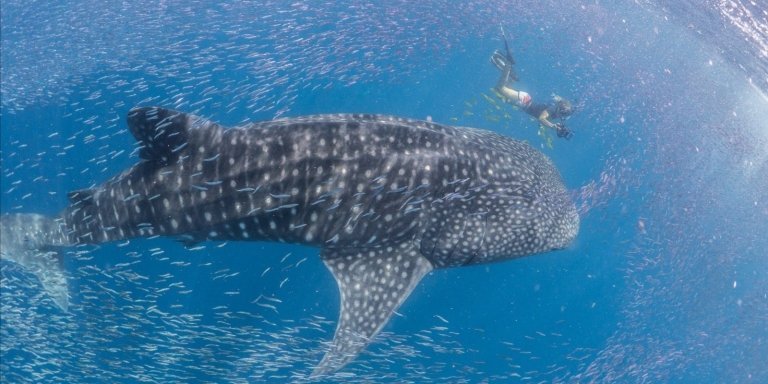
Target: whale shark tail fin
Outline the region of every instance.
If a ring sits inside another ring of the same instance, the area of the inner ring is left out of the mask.
[[[67,277],[59,251],[62,247],[71,245],[65,235],[59,222],[54,218],[37,214],[8,214],[0,216],[0,258],[21,265],[24,269],[37,277],[44,289],[57,306],[64,311],[68,311],[69,299]]]

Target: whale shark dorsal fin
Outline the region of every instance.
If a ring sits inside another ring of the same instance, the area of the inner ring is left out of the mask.
[[[322,259],[333,274],[338,284],[341,297],[340,314],[339,322],[330,349],[311,374],[316,377],[335,371],[356,357],[387,322],[395,310],[400,306],[423,277],[433,269],[431,263],[419,253],[418,248],[411,241],[394,246],[370,248],[327,248],[322,251]]]
[[[83,202],[92,201],[95,189],[87,188],[86,189],[82,189],[71,191],[67,194],[68,199],[71,204],[75,204]]]
[[[187,145],[189,138],[189,129],[192,122],[201,119],[195,116],[172,110],[156,107],[135,107],[127,114],[127,123],[132,134],[141,145],[140,157],[147,161],[157,162],[161,165],[173,164],[179,157],[181,152]]]

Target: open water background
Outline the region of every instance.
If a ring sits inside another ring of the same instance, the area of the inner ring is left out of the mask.
[[[66,205],[66,192],[99,183],[136,161],[123,117],[134,105],[159,105],[196,113],[227,124],[315,113],[354,112],[385,113],[489,129],[530,142],[553,158],[580,207],[583,222],[577,242],[568,250],[486,266],[437,271],[426,277],[368,350],[329,381],[368,382],[703,382],[768,383],[768,168],[768,5],[763,1],[627,1],[623,2],[411,1],[364,2],[256,1],[227,4],[198,1],[0,1],[2,64],[0,210],[54,214]],[[75,250],[66,255],[74,305],[68,314],[55,309],[33,276],[5,260],[1,265],[0,379],[4,382],[302,382],[320,359],[335,328],[339,305],[337,287],[313,248],[261,243],[205,244],[205,248],[190,252],[171,239],[154,239]],[[580,111],[567,122],[576,134],[572,141],[554,139],[551,148],[529,116],[497,102],[490,90],[499,74],[487,58],[502,45],[498,31],[501,23],[510,35],[522,88],[541,101],[554,93],[579,101]]]

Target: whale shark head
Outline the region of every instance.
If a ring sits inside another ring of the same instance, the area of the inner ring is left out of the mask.
[[[576,208],[555,167],[548,158],[525,143],[514,141],[484,133],[490,139],[502,141],[497,155],[483,169],[486,175],[478,174],[475,178],[463,180],[467,187],[457,187],[458,193],[451,194],[430,212],[431,222],[421,238],[421,253],[437,267],[452,267],[493,262],[566,248],[578,234],[580,221]]]
[[[505,187],[515,197],[508,199],[500,199],[495,203],[503,206],[503,214],[497,224],[505,229],[505,235],[523,245],[525,252],[530,254],[563,249],[570,245],[578,233],[580,224],[580,220],[577,210],[569,193],[565,188],[558,172],[549,159],[540,154],[528,154],[529,158],[535,156],[541,157],[534,164],[535,170],[529,176]],[[513,191],[526,191],[519,196],[515,196]],[[521,225],[525,226],[526,230],[517,229]],[[516,252],[505,249],[507,254]]]

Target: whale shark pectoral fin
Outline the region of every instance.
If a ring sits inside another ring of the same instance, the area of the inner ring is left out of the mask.
[[[339,322],[330,349],[312,373],[314,377],[334,372],[355,358],[359,353],[383,327],[396,309],[402,304],[424,275],[433,269],[431,263],[421,255],[417,247],[411,241],[396,246],[369,248],[327,248],[322,251],[322,258],[333,274],[339,287],[341,298],[341,306]]]

